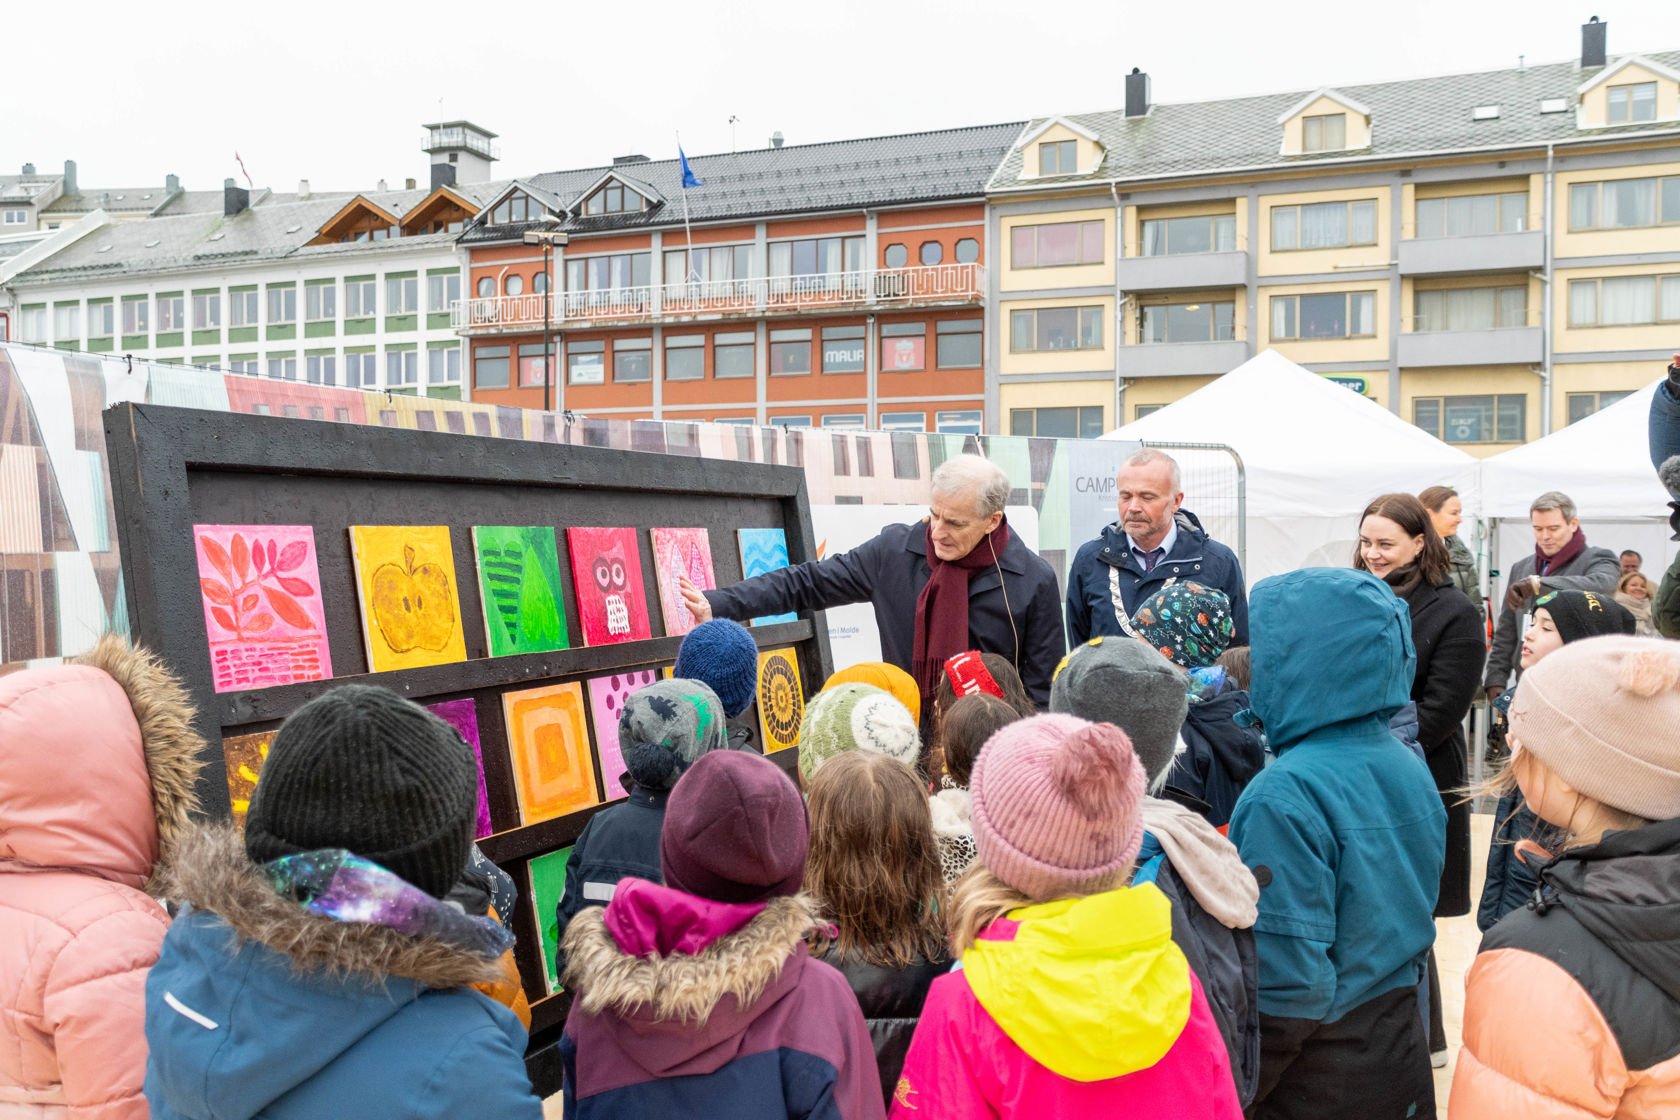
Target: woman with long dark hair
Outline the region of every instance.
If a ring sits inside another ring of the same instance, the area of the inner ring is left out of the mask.
[[[1417,661],[1411,696],[1417,707],[1418,739],[1447,813],[1446,857],[1434,916],[1460,916],[1470,912],[1470,805],[1458,792],[1466,783],[1467,744],[1462,725],[1479,688],[1487,652],[1482,621],[1473,603],[1452,584],[1448,551],[1423,503],[1409,493],[1386,494],[1370,502],[1361,518],[1354,567],[1381,577],[1408,606]],[[1432,953],[1430,958],[1431,1052],[1436,1055],[1447,1049],[1441,1019],[1438,975]]]
[[[1455,587],[1466,595],[1477,609],[1485,615],[1485,598],[1481,590],[1479,572],[1474,555],[1457,533],[1463,519],[1463,503],[1456,490],[1451,486],[1438,485],[1425,488],[1417,497],[1429,514],[1431,522],[1447,548],[1449,560],[1449,575]]]

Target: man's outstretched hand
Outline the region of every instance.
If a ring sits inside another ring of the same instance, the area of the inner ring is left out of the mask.
[[[713,619],[713,612],[702,591],[685,575],[679,575],[678,580],[679,591],[686,605],[695,619],[696,625]]]
[[[1505,598],[1505,606],[1514,611],[1523,610],[1528,603],[1540,594],[1541,586],[1537,577],[1531,576],[1512,585]]]

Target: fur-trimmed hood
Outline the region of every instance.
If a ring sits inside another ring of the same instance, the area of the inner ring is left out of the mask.
[[[0,680],[0,864],[10,863],[26,869],[73,868],[133,887],[151,886],[155,869],[169,859],[197,804],[194,786],[204,742],[192,727],[194,712],[183,686],[155,655],[108,634],[87,654],[65,664],[25,672]]]
[[[299,903],[277,894],[259,869],[247,857],[241,835],[230,825],[201,825],[185,834],[162,883],[166,894],[213,914],[241,939],[267,947],[288,960],[296,972],[379,981],[394,977],[413,981],[428,988],[443,989],[499,980],[501,974],[495,961],[434,938],[412,937],[387,928],[363,923],[348,923],[307,912]]]

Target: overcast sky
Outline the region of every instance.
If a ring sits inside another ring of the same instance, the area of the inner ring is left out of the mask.
[[[793,144],[1113,108],[1123,102],[1122,76],[1135,65],[1151,74],[1156,101],[1187,101],[1496,68],[1577,58],[1580,24],[1594,14],[1609,22],[1610,53],[1680,49],[1680,5],[1670,0],[1525,0],[1471,0],[1288,5],[1226,0],[1142,4],[1134,0],[894,0],[699,2],[608,0],[479,3],[245,2],[174,0],[150,7],[96,0],[64,10],[45,4],[9,4],[0,114],[0,170],[12,174],[27,160],[46,170],[74,157],[87,187],[157,185],[172,171],[190,188],[212,188],[237,171],[237,150],[257,185],[290,191],[305,177],[318,192],[427,178],[420,124],[465,117],[501,135],[498,177],[603,163],[620,153],[674,156],[678,130],[690,155],[721,151],[737,146],[762,147],[777,129]]]

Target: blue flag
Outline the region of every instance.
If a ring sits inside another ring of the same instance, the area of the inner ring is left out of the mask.
[[[679,144],[679,159],[681,167],[681,188],[686,189],[692,187],[699,187],[704,185],[703,181],[694,173],[690,166],[685,154]]]

